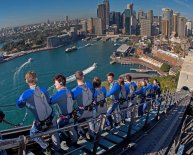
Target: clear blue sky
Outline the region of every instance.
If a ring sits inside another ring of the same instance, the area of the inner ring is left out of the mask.
[[[96,17],[96,9],[98,4],[102,3],[103,0],[0,0],[0,28],[4,27],[21,25],[34,23],[38,22],[47,21],[47,19],[54,20],[60,20],[64,19],[67,14],[71,18],[78,18]],[[153,9],[155,15],[161,15],[161,8],[168,7],[172,9],[181,13],[181,15],[185,16],[192,20],[193,20],[193,0],[109,0],[110,2],[111,11],[118,11],[122,12],[126,8],[128,3],[133,2],[134,4],[134,10],[137,11],[140,9],[146,11],[150,9]]]

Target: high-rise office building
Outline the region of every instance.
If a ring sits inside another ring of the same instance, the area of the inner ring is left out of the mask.
[[[162,29],[162,35],[167,36],[169,36],[169,21],[167,20],[163,20],[162,18],[162,25],[161,23],[162,27],[161,25]]]
[[[168,21],[168,26],[167,29],[168,27],[167,33],[168,31],[168,36],[167,34],[168,38],[171,34],[172,32],[173,22],[172,21],[173,17],[172,19],[173,15],[173,10],[168,8],[163,8],[162,11],[162,20],[164,20],[163,24],[164,23],[166,23],[165,19],[166,20]],[[163,28],[162,29],[163,31]]]
[[[114,24],[116,24],[118,29],[121,28],[121,16],[120,12],[115,12],[114,20]]]
[[[178,28],[177,29],[178,25],[178,21],[179,13],[173,13],[173,25],[172,30],[174,34],[177,34]]]
[[[161,23],[162,25],[161,20],[161,16],[153,16],[152,30],[152,36],[155,36],[160,34],[161,30]]]
[[[186,35],[186,18],[182,16],[179,16],[178,19],[178,27],[177,25],[178,32],[177,30],[178,35],[180,38],[184,38]]]
[[[103,34],[102,27],[102,22],[101,18],[93,18],[93,23],[94,33],[98,35],[99,35]]]
[[[140,35],[145,36],[151,36],[151,20],[147,19],[141,19]]]
[[[123,22],[123,29],[125,34],[130,34],[131,22],[130,10],[129,9],[125,9],[122,16],[123,20],[122,18]]]
[[[70,22],[69,21],[69,19],[67,15],[66,17],[66,23]]]
[[[153,10],[148,10],[147,13],[147,19],[151,21],[152,24],[153,20]]]
[[[142,11],[144,10],[139,10],[138,13],[138,21],[140,25],[141,18],[142,19],[146,19],[146,14]]]
[[[87,30],[89,33],[93,33],[93,18],[88,18],[87,21]]]
[[[99,4],[97,10],[97,17],[100,18],[101,18],[102,25],[102,29],[103,35],[105,33],[106,25],[106,8],[105,4]]]
[[[118,29],[121,28],[121,13],[119,12],[112,11],[114,12],[110,12],[110,25],[116,24]]]
[[[131,10],[130,11],[130,16],[133,16],[133,9],[134,5],[135,4],[131,3],[127,5],[127,9]]]
[[[104,0],[103,3],[105,6],[105,12],[106,16],[105,14],[106,18],[106,21],[105,19],[106,25],[106,29],[108,29],[110,24],[109,22],[110,20],[109,21],[110,16],[109,18],[110,14],[110,7],[109,0]]]
[[[81,24],[82,28],[81,31],[83,32],[87,32],[87,21],[85,20],[81,20]]]
[[[114,24],[115,20],[114,22],[115,18],[115,11],[112,11],[111,13],[110,11],[109,20],[110,25]]]
[[[186,32],[187,36],[192,36],[192,21],[188,20],[186,23]]]

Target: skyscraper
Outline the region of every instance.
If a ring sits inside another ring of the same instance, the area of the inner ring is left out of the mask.
[[[83,32],[87,32],[87,21],[85,20],[81,20],[82,29],[80,30]]]
[[[115,12],[114,21],[113,25],[114,24],[116,24],[118,29],[121,27],[121,23],[120,25],[121,21],[121,16],[120,12]]]
[[[166,20],[168,21],[168,27],[167,25],[168,31],[167,29],[168,35],[167,34],[168,38],[170,36],[172,32],[173,22],[172,23],[173,10],[168,8],[163,8],[162,11],[162,20],[164,20],[163,24],[164,23],[166,23],[165,19]],[[163,31],[163,28],[162,29]]]
[[[141,18],[142,19],[146,19],[146,14],[142,11],[144,10],[139,10],[138,13],[138,21],[140,25]]]
[[[98,35],[99,35],[103,34],[102,27],[102,22],[101,18],[93,18],[93,23],[94,33]]]
[[[89,33],[93,33],[93,18],[88,18],[87,21],[87,30]]]
[[[161,25],[162,29],[162,35],[167,36],[169,36],[169,21],[167,20],[163,20],[162,18],[162,27]]]
[[[105,33],[106,25],[106,8],[105,4],[99,4],[97,10],[97,17],[100,18],[101,18],[102,25],[102,29],[103,35]]]
[[[178,35],[180,38],[184,38],[186,35],[186,18],[182,16],[179,16],[178,19]]]
[[[147,13],[147,19],[151,21],[152,24],[153,20],[153,10],[148,10]]]
[[[161,23],[162,25],[161,20],[161,16],[153,16],[152,30],[152,35],[155,36],[160,34],[161,30]]]
[[[69,21],[68,16],[66,16],[66,23],[70,22]]]
[[[134,4],[132,3],[131,3],[127,5],[127,9],[131,10],[130,11],[130,16],[133,16],[133,8]]]
[[[106,16],[105,14],[106,18],[106,21],[105,19],[106,25],[106,29],[108,29],[110,24],[109,23],[110,19],[109,21],[110,11],[110,9],[109,0],[104,0],[103,3],[105,6],[105,12]]]
[[[147,19],[141,19],[141,26],[140,31],[140,35],[145,36],[151,36],[151,20]]]
[[[109,20],[110,25],[114,24],[115,20],[115,11],[112,11],[111,13],[110,11]]]
[[[177,34],[178,28],[178,21],[179,13],[173,13],[173,25],[172,30],[174,34]]]
[[[129,9],[125,9],[123,13],[123,17],[122,15],[123,19],[123,29],[125,34],[130,34],[131,22],[130,10]]]
[[[192,36],[192,21],[188,20],[186,23],[186,32],[187,36]]]

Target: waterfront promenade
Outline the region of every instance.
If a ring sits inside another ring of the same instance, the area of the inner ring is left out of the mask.
[[[117,63],[119,63],[123,65],[131,65],[135,64],[134,65],[138,64],[144,66],[153,70],[156,70],[158,73],[159,74],[162,76],[166,76],[167,74],[161,70],[161,69],[150,64],[140,59],[132,57],[132,58],[130,57],[128,58],[112,58],[112,62],[113,61]]]
[[[5,56],[6,58],[1,61],[0,62],[1,63],[6,62],[13,59],[23,56],[28,54],[42,51],[54,49],[61,47],[62,45],[61,46],[53,47],[44,47],[36,49],[35,49],[24,51],[19,52],[15,53],[9,54]]]

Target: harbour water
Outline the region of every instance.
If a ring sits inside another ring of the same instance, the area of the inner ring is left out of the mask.
[[[0,105],[10,104],[14,104],[16,100],[23,91],[28,88],[24,80],[24,76],[27,71],[32,70],[37,71],[38,79],[38,85],[43,87],[50,88],[53,84],[53,76],[58,73],[61,73],[68,77],[69,76],[75,73],[76,70],[83,70],[89,67],[94,63],[98,63],[97,68],[86,75],[86,81],[92,81],[94,76],[99,76],[102,80],[106,80],[106,74],[109,72],[114,72],[116,76],[115,78],[118,78],[118,76],[127,72],[130,72],[130,68],[139,68],[135,65],[130,66],[128,65],[122,65],[118,64],[110,65],[110,58],[109,58],[113,51],[115,51],[117,47],[112,46],[114,43],[110,41],[104,42],[100,41],[92,42],[93,46],[84,47],[89,42],[80,41],[75,44],[78,49],[72,52],[66,53],[65,50],[68,46],[50,50],[34,53],[29,54],[12,60],[4,63],[0,64]],[[0,109],[4,111],[6,115],[6,119],[12,122],[17,123],[21,122],[25,114],[25,109],[20,109],[16,107],[0,108]],[[32,118],[29,114],[24,124],[26,125],[31,123]],[[75,82],[71,82],[67,86],[72,89],[76,84]],[[4,124],[0,124],[0,129],[5,129],[10,127]],[[32,60],[28,64],[29,57]],[[50,91],[50,95],[52,95],[52,91]],[[73,45],[69,45],[70,48]],[[28,63],[25,65],[23,64]]]

